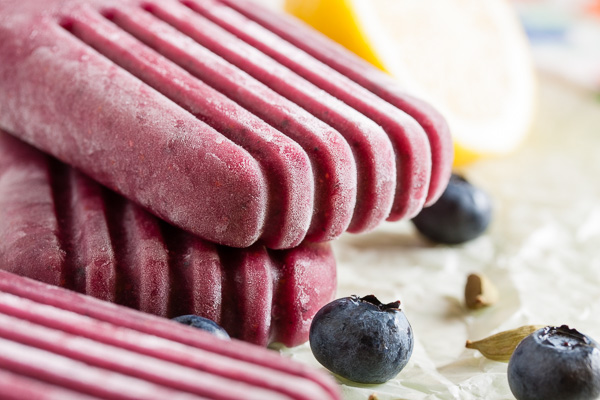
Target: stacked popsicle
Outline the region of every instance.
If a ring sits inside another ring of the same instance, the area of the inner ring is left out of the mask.
[[[393,81],[302,25],[243,1],[42,0],[4,0],[0,6],[0,126],[33,145],[82,170],[86,174],[175,225],[208,240],[233,247],[247,247],[259,240],[270,248],[291,248],[304,241],[332,240],[345,231],[360,232],[372,229],[382,221],[412,217],[441,194],[451,173],[452,146],[444,119],[427,105],[401,92]]]
[[[0,131],[0,268],[160,316],[198,314],[214,320],[236,338],[262,345],[279,341],[291,347],[306,340],[312,315],[334,295],[336,270],[329,245],[315,243],[331,240],[346,232],[370,231],[383,221],[410,218],[441,195],[451,174],[452,146],[444,119],[426,104],[402,92],[392,80],[300,23],[240,0],[3,0],[0,8],[0,128],[62,161],[45,155]],[[236,342],[230,346],[160,319],[59,289],[52,289],[0,271],[0,396],[12,396],[143,398],[188,398],[177,391],[213,398],[338,398],[328,382],[292,363],[287,364]],[[93,382],[102,378],[111,383],[103,387]]]
[[[222,345],[223,340],[194,328],[21,277],[0,270],[0,398],[5,399],[137,399],[290,399],[315,400],[340,399],[337,387],[328,377],[290,360],[284,359],[275,352],[234,340]]]
[[[270,250],[258,244],[244,250],[215,245],[162,222],[131,202],[107,190],[75,170],[51,158],[0,130],[0,268],[50,284],[61,286],[157,315],[171,317],[187,314],[201,315],[222,325],[231,336],[261,345],[277,341],[292,347],[307,340],[310,322],[314,314],[334,296],[336,285],[335,261],[329,245],[305,243],[291,250]]]

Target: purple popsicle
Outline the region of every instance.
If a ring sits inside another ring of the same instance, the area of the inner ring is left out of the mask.
[[[266,60],[253,56],[247,56],[248,52],[232,51],[230,47],[233,40],[214,40],[226,50],[214,50],[230,61],[265,83],[274,87],[283,95],[292,98],[295,85],[283,84],[289,80],[284,77],[279,80],[273,78],[274,65],[283,65],[326,92],[334,96],[366,116],[382,127],[391,141],[396,161],[396,185],[394,202],[387,220],[396,220],[413,217],[422,209],[428,192],[432,165],[431,151],[428,139],[424,130],[413,118],[400,109],[383,100],[358,84],[267,29],[215,0],[205,0],[200,2],[190,1],[184,2],[188,7],[221,26],[266,55]],[[199,28],[185,29],[185,33],[195,38],[202,27],[199,22],[194,22]],[[176,26],[182,25],[180,20]],[[193,19],[191,14],[187,19]]]
[[[344,231],[361,232],[375,228],[381,221],[408,218],[433,201],[447,180],[452,157],[445,146],[450,141],[442,119],[425,105],[405,95],[397,104],[371,89],[357,77],[333,65],[311,46],[294,45],[275,34],[288,19],[281,17],[269,30],[253,21],[259,18],[237,3],[238,12],[218,1],[195,2],[123,0],[5,0],[0,7],[0,108],[0,127],[76,168],[163,219],[206,240],[235,247],[247,247],[258,242],[275,249],[293,248],[303,240],[319,242],[334,239]],[[322,48],[320,36],[308,35],[318,49]],[[290,23],[291,32],[302,33],[300,25]]]
[[[424,129],[428,137],[431,148],[432,158],[432,171],[426,205],[431,205],[439,198],[447,185],[451,172],[454,150],[451,136],[448,125],[442,115],[429,104],[411,95],[396,81],[392,77],[376,68],[299,20],[287,15],[282,15],[253,2],[244,0],[218,0],[234,9],[317,59],[413,117]]]
[[[17,398],[62,399],[80,398],[141,399],[295,399],[299,400],[324,399],[340,399],[339,390],[329,377],[291,360],[284,359],[274,352],[236,340],[225,341],[205,332],[167,320],[25,278],[0,270],[0,394],[7,399]]]
[[[243,249],[231,248],[210,243],[161,221],[126,199],[102,187],[84,175],[11,136],[0,132],[0,268],[48,283],[61,286],[156,315],[171,317],[186,314],[195,314],[209,318],[220,324],[235,338],[262,345],[278,341],[292,347],[307,340],[310,321],[319,308],[332,299],[336,287],[336,271],[334,257],[329,245],[306,243],[290,250],[270,250],[259,244]]]
[[[355,232],[371,230],[388,216],[392,205],[396,180],[395,161],[392,144],[381,127],[344,103],[315,86],[295,73],[205,18],[180,5],[166,8],[159,4],[147,3],[144,8],[150,12],[140,14],[122,7],[111,9],[108,13],[113,22],[164,54],[168,54],[191,72],[218,87],[228,95],[243,103],[245,107],[255,110],[258,103],[256,99],[241,99],[239,87],[227,87],[217,80],[226,73],[231,79],[233,74],[243,77],[253,76],[258,80],[250,79],[256,86],[269,88],[279,94],[280,103],[293,102],[321,120],[338,130],[352,149],[358,175],[356,204],[348,231]],[[209,56],[220,60],[218,71],[208,70],[204,65]],[[181,31],[194,40],[183,42],[177,39]],[[272,111],[268,109],[266,119]],[[168,25],[176,27],[178,31]]]

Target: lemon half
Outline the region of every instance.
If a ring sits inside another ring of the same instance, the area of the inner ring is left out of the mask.
[[[528,43],[521,26],[512,9],[505,0],[286,0],[286,10],[394,77],[409,91],[434,105],[448,120],[455,144],[455,165],[461,165],[481,157],[508,153],[517,147],[529,130],[534,115],[535,77]]]

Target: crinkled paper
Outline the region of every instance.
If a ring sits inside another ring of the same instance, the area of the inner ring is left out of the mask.
[[[594,95],[547,78],[541,78],[539,91],[539,108],[533,132],[517,152],[505,158],[479,162],[461,171],[475,184],[485,189],[493,198],[495,208],[493,222],[485,235],[468,244],[457,246],[432,245],[417,235],[409,222],[390,223],[369,234],[347,235],[334,244],[339,266],[339,296],[376,294],[384,303],[399,299],[414,331],[415,349],[409,364],[396,378],[382,385],[362,386],[340,380],[345,400],[365,400],[375,392],[379,399],[445,399],[512,399],[506,376],[507,364],[484,359],[477,351],[465,349],[465,341],[480,339],[495,333],[528,324],[568,325],[600,340],[600,157],[600,103]],[[486,309],[471,312],[464,307],[464,285],[470,272],[483,273],[491,279],[500,291],[500,302]],[[285,354],[320,368],[307,344],[293,349],[281,350]]]

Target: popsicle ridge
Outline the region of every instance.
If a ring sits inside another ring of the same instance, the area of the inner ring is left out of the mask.
[[[62,330],[51,329],[45,326],[9,316],[0,314],[0,337],[44,351],[103,369],[168,388],[209,398],[234,400],[243,398],[262,399],[286,399],[287,397],[262,388],[226,377],[221,374],[208,373],[199,369],[194,370],[188,367],[149,356],[137,351],[131,351],[134,345],[121,340],[122,346],[116,346],[69,333]],[[7,302],[14,302],[23,307],[35,307],[37,304],[3,294]],[[169,346],[166,341],[156,340],[154,345]],[[40,319],[40,315],[27,315],[35,321]],[[105,334],[96,336],[104,337],[111,331],[105,328]],[[113,332],[125,336],[130,332],[118,332]],[[153,344],[147,339],[147,346]],[[127,344],[130,349],[124,348]]]
[[[169,275],[168,250],[165,243],[159,221],[142,209],[130,202],[107,193],[104,198],[106,206],[110,211],[107,215],[107,224],[115,258],[116,277],[114,290],[117,303],[146,312],[163,316],[168,316],[169,293],[171,285]]]
[[[304,237],[312,216],[314,187],[312,170],[307,155],[296,143],[226,97],[192,76],[174,63],[155,52],[115,25],[109,22],[89,7],[82,6],[72,13],[67,28],[74,35],[194,115],[248,151],[261,165],[267,179],[267,214],[264,230],[261,236],[266,245],[273,248],[289,248],[298,245]]]
[[[309,157],[313,168],[315,185],[314,214],[305,240],[313,241],[326,241],[336,237],[346,230],[354,209],[356,198],[356,168],[351,149],[340,133],[312,116],[293,102],[287,100],[239,69],[167,24],[145,12],[140,13],[138,8],[120,7],[104,11],[110,20],[136,38],[185,69],[196,77],[238,103],[292,139],[302,147]]]
[[[52,189],[48,183],[50,178],[45,159],[41,157],[31,158],[31,148],[23,145],[13,145],[17,140],[0,131],[0,223],[2,227],[2,240],[0,240],[0,264],[18,274],[26,274],[30,265],[42,265],[46,267],[38,271],[39,280],[58,286],[64,283],[61,265],[64,263],[65,253],[57,236],[58,224],[54,214],[54,206]],[[30,251],[35,242],[35,252]]]
[[[38,399],[43,400],[95,400],[99,398],[85,395],[56,386],[41,382],[34,379],[11,372],[0,370],[0,398],[7,400]]]
[[[90,364],[105,364],[102,366],[117,372],[124,364],[137,365],[139,361],[128,363],[127,359],[132,353],[159,359],[164,362],[173,363],[174,367],[166,366],[166,379],[161,384],[183,390],[185,385],[189,391],[194,391],[198,394],[208,394],[202,386],[210,388],[215,384],[205,380],[206,374],[214,374],[226,379],[239,380],[239,375],[244,375],[243,383],[259,386],[293,395],[293,380],[287,374],[258,365],[253,365],[250,371],[246,370],[244,363],[231,363],[225,356],[213,354],[209,351],[196,348],[155,336],[139,336],[135,330],[118,326],[23,298],[0,292],[0,320],[7,320],[7,316],[17,324],[27,321],[29,326],[22,332],[15,332],[17,327],[6,328],[0,327],[0,335],[22,343],[53,351],[57,346],[54,340],[59,332],[64,332],[73,345],[69,346],[70,354],[63,354],[73,358],[77,358]],[[85,347],[93,347],[92,342],[98,342],[104,344],[105,357],[97,352],[86,354]],[[200,377],[190,376],[188,368],[204,372]],[[125,350],[124,357],[117,357],[113,352]],[[144,371],[152,373],[158,370],[162,373],[162,369],[155,366],[154,371]],[[187,372],[187,376],[178,374],[178,370]],[[308,400],[314,392],[304,394]],[[35,332],[41,327],[46,328],[43,332]],[[148,379],[157,381],[164,377],[160,377]],[[59,353],[65,350],[58,348],[55,352]],[[222,395],[214,392],[211,396]],[[78,342],[75,337],[82,338]],[[133,370],[134,374],[141,372]]]
[[[101,187],[66,165],[56,160],[48,159],[49,185],[51,190],[58,226],[55,232],[61,248],[64,249],[64,273],[62,279],[65,287],[108,301],[115,301],[115,294],[113,289],[116,277],[115,264],[115,257],[107,224],[107,218],[105,204],[103,200]],[[29,161],[43,159],[42,157],[33,157],[29,154],[22,158]],[[8,144],[9,149],[28,148],[23,145],[15,146]],[[29,184],[22,181],[21,185],[25,190]],[[2,146],[6,145],[2,138]],[[41,172],[46,168],[40,168]]]
[[[83,362],[77,361],[13,341],[0,338],[0,368],[33,378],[75,391],[100,398],[109,398],[123,400],[145,399],[152,400],[158,400],[178,396],[177,392],[134,378],[87,365]],[[182,397],[186,399],[193,399],[192,394]],[[98,382],[105,382],[101,387]]]
[[[191,398],[230,399],[246,398],[311,400],[316,399],[340,399],[339,391],[332,379],[304,365],[280,357],[277,353],[235,340],[224,342],[205,332],[60,288],[53,287],[5,272],[0,270],[0,347],[4,351],[0,352],[0,382],[8,369],[18,382],[11,381],[17,388],[25,382],[33,381],[35,389],[46,386],[60,392],[119,399]],[[42,398],[53,398],[51,394]]]
[[[335,384],[329,377],[315,372],[305,365],[281,358],[274,352],[264,350],[243,342],[237,341],[228,342],[225,346],[209,334],[192,330],[188,327],[148,314],[137,311],[59,288],[47,285],[0,270],[0,291],[9,294],[60,310],[109,324],[118,329],[128,329],[170,341],[179,343],[186,346],[186,350],[191,351],[187,346],[232,359],[241,363],[268,368],[301,378],[301,382],[312,381],[321,387],[331,398],[338,399],[340,395]],[[78,335],[85,336],[84,331],[74,324],[65,324],[43,311],[45,318],[38,323],[58,329],[63,329],[60,324],[69,326],[68,333],[75,329]],[[23,308],[17,308],[19,318],[28,320]],[[169,357],[169,351],[161,351],[161,347],[155,348],[162,357]],[[113,344],[116,335],[106,336],[104,338]],[[240,363],[237,367],[248,368]],[[181,365],[187,365],[182,359]],[[238,379],[246,379],[245,375]],[[94,332],[100,333],[101,329]]]
[[[432,165],[430,145],[424,130],[413,118],[401,110],[393,106],[317,59],[229,7],[222,4],[215,0],[207,0],[199,2],[184,0],[183,4],[214,22],[276,61],[290,69],[302,77],[360,112],[381,126],[389,137],[394,148],[397,174],[397,180],[394,204],[387,220],[396,220],[413,217],[422,209],[428,192]]]
[[[432,157],[432,167],[430,185],[425,206],[431,205],[441,196],[447,184],[451,172],[454,150],[449,128],[445,119],[436,109],[426,102],[411,95],[394,79],[323,35],[296,18],[280,13],[275,12],[261,5],[245,0],[218,0],[281,37],[342,74],[348,77],[368,90],[412,116],[425,130],[431,147]]]
[[[392,205],[396,183],[396,169],[392,143],[381,127],[355,110],[298,75],[293,71],[279,63],[200,14],[176,3],[170,4],[168,8],[156,2],[144,2],[144,8],[158,18],[168,23],[184,34],[258,80],[277,93],[302,107],[316,117],[339,131],[344,137],[352,149],[358,174],[356,207],[348,230],[352,232],[370,231],[388,216]]]
[[[0,138],[0,158],[10,159],[10,154],[16,154],[20,161],[0,169],[0,189],[4,188],[3,182],[13,181],[7,188],[20,193],[31,191],[30,198],[15,198],[10,192],[0,191],[0,204],[5,206],[0,212],[0,242],[4,244],[2,268],[26,276],[86,293],[153,314],[171,317],[186,314],[198,314],[214,320],[236,337],[262,346],[276,341],[291,346],[307,341],[309,322],[318,309],[329,301],[335,292],[336,278],[335,262],[329,244],[306,244],[290,250],[268,250],[257,244],[244,250],[215,245],[164,223],[126,199],[101,187],[77,171],[48,157],[7,134],[1,133]],[[40,242],[40,235],[27,235],[19,242],[13,238],[38,227],[40,219],[50,227],[43,230],[45,242]],[[39,177],[34,186],[25,178],[18,185],[17,178],[28,174]],[[33,201],[44,204],[43,213],[28,210]],[[281,284],[292,285],[289,289],[281,290]],[[296,298],[297,290],[304,294],[302,299]],[[43,245],[46,241],[54,244],[49,249]]]

